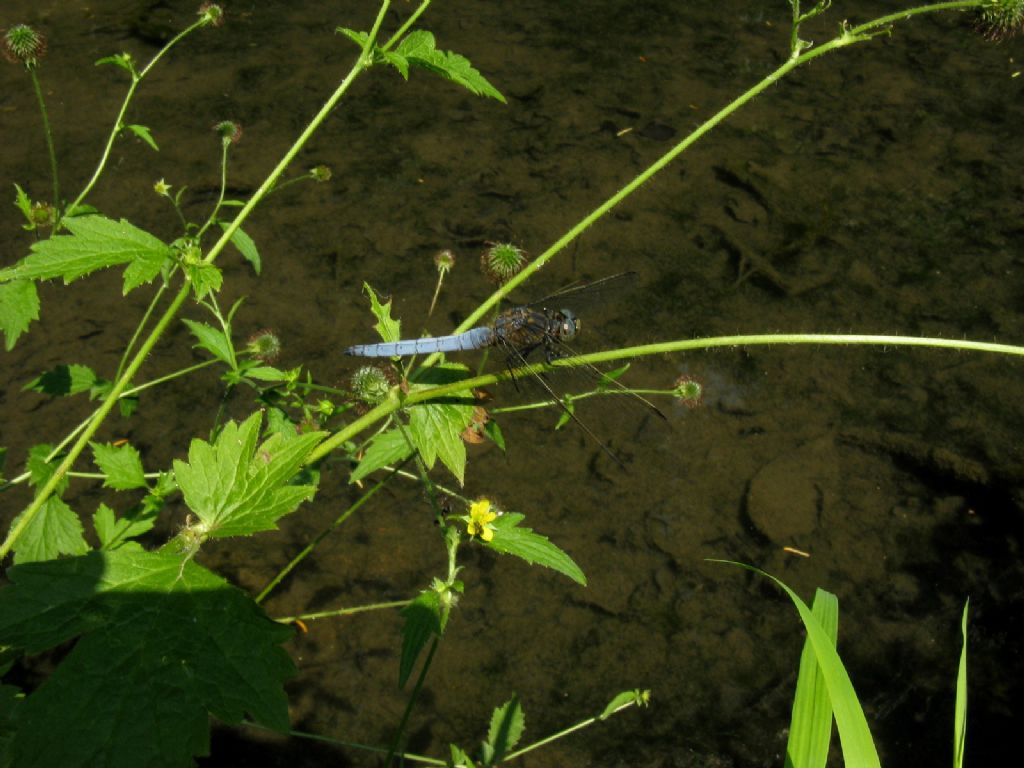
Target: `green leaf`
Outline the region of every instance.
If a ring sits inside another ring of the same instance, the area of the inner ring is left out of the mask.
[[[111,508],[101,503],[93,516],[93,526],[99,540],[101,549],[108,550],[116,549],[127,543],[131,539],[141,535],[152,529],[156,520],[158,509],[154,509],[148,505],[136,505],[123,517],[117,518]]]
[[[24,390],[30,390],[45,394],[56,396],[68,396],[91,390],[100,380],[94,371],[87,366],[75,364],[67,365],[61,364],[35,378],[23,387]]]
[[[403,635],[399,674],[399,688],[404,686],[422,649],[432,636],[440,636],[443,630],[440,602],[440,595],[434,588],[422,592],[408,605],[402,609],[401,613],[405,619],[402,631]]]
[[[157,276],[161,274],[168,262],[167,258],[153,254],[144,258],[139,258],[128,265],[123,274],[123,296],[142,285],[151,283]]]
[[[561,403],[562,407],[560,411],[559,417],[553,429],[558,430],[568,424],[575,412],[575,403],[570,394],[566,393],[562,395]]]
[[[492,440],[503,453],[507,450],[503,434],[498,423],[493,418],[489,418],[484,425],[484,432],[487,437]]]
[[[376,293],[368,283],[364,283],[364,289],[370,300],[372,312],[379,322],[373,326],[384,342],[399,341],[401,322],[390,317],[392,303],[391,299],[381,305]]]
[[[962,615],[961,628],[963,643],[958,668],[955,705],[954,740],[954,768],[962,768],[964,759],[967,719],[967,623],[969,600],[966,600]]]
[[[248,378],[260,381],[271,382],[281,382],[287,380],[287,375],[284,371],[272,366],[268,366],[254,365],[256,366],[244,368],[244,375]]]
[[[131,73],[134,71],[131,62],[130,54],[122,53],[101,58],[94,63],[95,66],[107,65],[108,64],[117,66]]]
[[[51,459],[49,457],[53,450],[53,446],[46,444],[38,444],[30,448],[26,466],[29,472],[29,483],[37,488],[42,487],[56,471],[61,456],[59,454]],[[61,495],[68,486],[69,480],[65,475],[54,490],[57,495]]]
[[[474,768],[475,764],[463,749],[454,744],[450,744],[450,761],[445,765],[452,766],[459,766],[462,768]]]
[[[255,243],[252,238],[245,233],[241,228],[237,228],[230,238],[230,242],[235,246],[242,255],[252,266],[256,275],[261,274],[261,258]],[[229,223],[222,221],[220,222],[222,229],[227,230]]]
[[[198,339],[198,343],[193,347],[204,349],[233,369],[236,367],[234,351],[230,340],[224,331],[204,323],[187,319],[182,320],[188,326],[193,335]]]
[[[170,553],[148,553],[132,547],[80,557],[14,567],[8,573],[12,583],[0,590],[0,643],[17,646],[35,654],[75,639],[73,646],[46,681],[26,698],[12,748],[12,764],[25,768],[106,766],[112,768],[185,766],[209,750],[210,715],[234,725],[246,717],[281,732],[288,728],[287,700],[282,686],[295,669],[280,645],[293,633],[287,628],[270,621],[248,596],[192,561]]]
[[[605,720],[626,706],[635,706],[646,707],[650,700],[651,695],[650,690],[634,689],[635,690],[619,692],[606,706],[602,712],[598,717],[598,720]]]
[[[813,646],[809,638],[805,641],[801,656],[786,753],[786,765],[792,768],[824,768],[827,759],[832,730],[833,714],[827,687],[816,658]],[[838,628],[838,602],[836,596],[824,590],[816,589],[812,611],[834,648],[836,643]]]
[[[23,228],[31,231],[35,229],[36,225],[33,219],[32,212],[32,202],[30,197],[21,186],[15,183],[16,193],[16,199],[14,205],[21,211],[27,222]]]
[[[371,473],[385,466],[396,465],[402,462],[412,454],[413,450],[399,429],[392,429],[376,435],[372,438],[360,462],[352,472],[349,478],[349,483],[356,483]]]
[[[737,562],[711,559],[710,562],[720,562],[738,566],[759,574],[773,581],[785,591],[797,609],[806,630],[827,688],[840,738],[843,754],[843,762],[847,765],[868,768],[880,768],[880,762],[863,712],[849,676],[825,630],[798,595],[780,580],[759,569]]]
[[[65,218],[64,225],[71,234],[54,236],[31,245],[32,253],[12,267],[0,271],[0,280],[23,279],[50,279],[61,277],[66,284],[99,269],[142,261],[151,269],[153,264],[160,263],[171,256],[170,247],[155,237],[123,220],[119,222],[97,215]]]
[[[501,761],[508,752],[516,746],[520,739],[525,728],[525,716],[517,696],[513,696],[510,700],[494,710],[490,723],[487,739],[483,749],[484,765],[492,765]]]
[[[197,439],[190,443],[188,464],[175,459],[174,472],[186,503],[205,525],[205,533],[212,538],[246,535],[276,528],[277,519],[295,510],[301,502],[312,497],[315,491],[313,485],[290,485],[289,481],[297,474],[309,452],[327,434],[321,431],[303,434],[290,439],[279,433],[273,435],[256,449],[262,415],[258,411],[241,424],[229,421],[213,444]]]
[[[451,472],[462,486],[466,460],[466,447],[461,435],[472,421],[475,402],[472,392],[468,389],[453,393],[446,401],[432,401],[409,408],[409,430],[410,438],[428,468],[432,468],[438,457]],[[467,368],[460,364],[448,363],[434,366],[419,374],[411,389],[415,391],[458,381],[466,376]]]
[[[56,496],[51,496],[43,504],[18,539],[15,548],[15,563],[20,564],[53,559],[61,555],[79,555],[88,551],[89,547],[84,537],[82,524],[77,514],[62,500]],[[15,526],[25,512],[21,512],[15,519],[11,526]]]
[[[123,126],[146,143],[155,151],[159,151],[159,148],[152,136],[150,130],[147,126],[136,124],[130,124]]]
[[[472,420],[472,406],[466,405],[428,403],[410,408],[409,434],[412,441],[427,467],[431,469],[438,457],[451,472],[462,486],[464,482],[466,451],[461,435]]]
[[[518,513],[506,513],[492,521],[494,537],[485,545],[499,552],[516,556],[531,564],[537,564],[554,570],[585,586],[586,578],[579,566],[562,550],[545,537],[519,525],[525,516]]]
[[[129,444],[118,446],[107,444],[90,443],[94,453],[94,458],[97,465],[107,476],[104,480],[103,485],[116,490],[126,490],[148,486],[145,476],[140,456],[137,450]]]
[[[195,300],[200,300],[209,294],[218,292],[222,286],[223,276],[221,270],[211,264],[205,263],[197,263],[193,264],[185,264],[184,269],[188,280],[192,283]]]
[[[38,319],[40,304],[35,284],[29,280],[15,280],[8,282],[0,282],[0,326],[5,338],[5,347],[8,352],[13,348],[19,336],[26,331],[31,322]]]
[[[339,27],[335,31],[346,36],[362,49],[364,48],[369,37],[368,33],[364,32],[358,32],[349,28]]]
[[[431,32],[424,30],[417,30],[408,34],[397,47],[395,53],[408,60],[409,64],[425,68],[462,86],[476,95],[489,97],[505,103],[503,95],[488,82],[471,64],[468,59],[451,51],[445,52],[436,49],[435,38]]]

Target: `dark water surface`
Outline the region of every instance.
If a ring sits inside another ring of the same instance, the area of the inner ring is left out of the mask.
[[[1020,559],[1024,482],[1022,361],[978,354],[869,348],[759,348],[637,359],[626,378],[635,386],[667,387],[683,372],[703,379],[707,397],[698,410],[663,402],[670,429],[617,402],[583,402],[579,412],[629,465],[622,473],[577,430],[550,431],[555,413],[503,417],[509,452],[471,448],[466,493],[494,496],[568,551],[589,575],[588,588],[471,547],[462,575],[467,585],[411,723],[409,750],[441,756],[451,740],[470,748],[485,735],[490,710],[516,692],[527,712],[527,738],[537,738],[599,711],[619,689],[652,688],[653,707],[622,715],[525,758],[521,765],[779,766],[803,634],[792,607],[763,581],[705,558],[741,559],[778,575],[809,599],[820,585],[841,599],[840,646],[887,767],[949,764],[961,606],[971,597],[969,765],[988,765],[1014,743],[1024,667],[1020,653],[1024,572]],[[892,333],[1024,343],[1024,110],[1021,39],[993,46],[972,33],[969,17],[955,14],[919,20],[882,39],[815,61],[745,108],[588,232],[535,279],[535,296],[572,280],[636,269],[641,285],[633,294],[586,314],[581,350],[732,333],[803,332]],[[424,20],[443,47],[465,54],[510,100],[504,107],[416,71],[408,83],[381,67],[360,80],[296,166],[330,165],[332,183],[298,186],[272,197],[245,226],[263,251],[261,279],[235,256],[226,257],[224,304],[248,296],[235,324],[240,335],[271,326],[284,338],[283,368],[306,363],[319,382],[343,382],[354,367],[338,350],[375,337],[360,289],[363,279],[393,295],[405,328],[447,332],[490,292],[475,263],[486,240],[511,239],[536,253],[787,55],[786,2],[438,2]],[[334,27],[369,28],[375,5],[346,1],[228,3],[228,25],[192,38],[144,83],[128,121],[150,125],[162,151],[122,139],[91,203],[169,240],[178,234],[174,213],[150,189],[160,177],[187,193],[192,217],[202,217],[217,194],[219,145],[210,125],[236,119],[246,131],[231,160],[230,195],[249,195],[347,70],[355,51]],[[6,2],[0,27],[25,20],[50,36],[42,72],[68,194],[87,180],[123,93],[122,71],[90,62],[123,49],[143,62],[195,12],[189,2]],[[2,440],[12,474],[32,443],[56,440],[90,410],[82,401],[52,401],[20,390],[26,380],[59,362],[83,362],[110,377],[149,296],[120,297],[120,276],[113,273],[43,290],[43,318],[4,360]],[[419,490],[411,484],[390,486],[341,529],[268,602],[273,616],[409,597],[443,571],[444,551]],[[406,700],[396,688],[400,618],[384,612],[315,623],[288,647],[300,670],[290,687],[294,727],[353,742],[387,744]],[[131,438],[150,468],[166,467],[211,426],[222,388],[209,372],[144,396],[140,418],[111,421],[101,439]],[[254,592],[358,495],[335,467],[315,501],[284,521],[281,533],[207,548],[198,559]],[[47,166],[31,87],[15,66],[0,67],[1,186],[48,195]],[[208,764],[370,765],[365,756],[240,732],[221,734]],[[902,7],[901,2],[840,2],[803,36],[824,42],[844,17],[860,22]],[[147,363],[145,379],[201,359],[179,324]],[[424,320],[435,276],[431,255],[450,247],[459,259],[432,321]],[[3,265],[24,256],[29,245],[10,206],[0,216]],[[89,513],[104,495],[83,485],[72,503]],[[250,395],[239,391],[226,405],[236,418],[251,411]],[[27,500],[18,491],[3,497],[5,521]],[[178,504],[167,511],[168,533],[185,520]],[[389,28],[414,5],[396,2]]]

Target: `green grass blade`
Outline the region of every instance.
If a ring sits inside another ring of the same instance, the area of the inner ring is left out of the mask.
[[[828,636],[811,611],[795,592],[780,580],[754,567],[733,561],[711,560],[740,566],[771,579],[785,591],[797,609],[808,633],[808,639],[813,648],[831,700],[841,743],[845,765],[860,768],[880,768],[880,762],[862,709],[848,674]]]
[[[955,707],[954,740],[954,768],[962,768],[965,745],[967,709],[967,619],[969,603],[969,598],[963,610],[961,627],[963,642],[958,671]]]
[[[827,687],[809,637],[805,642],[801,657],[786,753],[786,768],[824,768],[828,753],[832,729],[833,713]],[[815,595],[812,611],[834,648],[838,629],[838,602],[836,596],[819,588]]]

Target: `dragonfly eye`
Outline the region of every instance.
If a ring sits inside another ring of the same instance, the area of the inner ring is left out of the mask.
[[[563,340],[572,340],[578,332],[579,328],[579,321],[575,314],[569,310],[564,309],[559,312],[563,318],[561,326],[561,335]]]

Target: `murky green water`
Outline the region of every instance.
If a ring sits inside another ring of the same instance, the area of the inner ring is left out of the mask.
[[[508,454],[472,446],[466,492],[493,496],[566,549],[589,574],[589,588],[478,550],[465,562],[466,589],[412,722],[409,749],[440,756],[450,740],[469,747],[483,737],[491,708],[518,692],[534,739],[597,712],[621,688],[652,687],[655,703],[543,750],[523,765],[780,765],[802,635],[793,609],[762,582],[705,558],[743,559],[778,575],[808,598],[819,585],[841,598],[840,646],[888,767],[948,761],[961,605],[972,598],[969,763],[987,764],[1007,746],[1023,673],[1018,647],[1024,577],[1019,559],[1024,462],[1019,361],[963,353],[808,347],[733,349],[636,361],[626,379],[636,386],[667,386],[682,373],[701,378],[707,390],[701,409],[664,403],[669,428],[615,401],[581,403],[580,414],[626,460],[623,473],[577,430],[550,431],[555,413],[504,417]],[[587,313],[581,350],[732,333],[805,332],[894,333],[1024,342],[1021,255],[1024,251],[1022,40],[984,44],[963,16],[919,20],[885,39],[817,60],[740,112],[582,237],[534,281],[535,296],[572,280],[636,269],[639,290]],[[249,297],[235,325],[241,334],[273,326],[286,342],[282,368],[305,362],[320,382],[342,382],[354,367],[338,350],[374,336],[359,287],[364,279],[392,295],[406,328],[445,333],[490,292],[475,263],[486,240],[512,239],[536,254],[719,107],[780,63],[786,52],[785,2],[439,2],[426,19],[442,47],[465,54],[510,100],[504,107],[416,71],[407,85],[383,68],[361,81],[298,163],[333,168],[330,185],[297,187],[274,197],[246,228],[261,246],[265,273],[257,280],[239,259],[225,259],[226,301]],[[162,152],[123,139],[92,203],[168,239],[177,235],[174,214],[149,191],[157,179],[188,188],[196,217],[216,198],[219,145],[209,126],[233,118],[246,129],[232,161],[231,195],[248,195],[342,76],[355,51],[333,28],[369,26],[370,3],[239,2],[228,5],[229,25],[194,38],[143,88],[130,120],[151,126]],[[0,26],[27,20],[50,35],[50,53],[43,70],[67,190],[87,179],[122,93],[121,71],[90,62],[123,49],[143,60],[194,12],[190,2],[12,2],[0,8]],[[365,508],[280,590],[267,609],[277,616],[411,596],[445,565],[428,508],[415,486],[395,486]],[[120,297],[120,278],[113,274],[43,291],[43,319],[5,361],[1,440],[18,466],[29,444],[58,438],[88,407],[21,392],[26,380],[58,362],[82,362],[110,375],[147,296]],[[405,703],[397,678],[400,618],[386,614],[316,623],[289,647],[301,671],[290,687],[294,727],[350,741],[386,744]],[[166,387],[142,403],[147,418],[112,423],[104,439],[127,437],[145,453],[147,467],[164,467],[208,428],[221,396],[215,374]],[[199,558],[254,591],[357,496],[335,468],[315,501],[287,520],[282,532],[207,550]],[[47,193],[46,162],[31,90],[13,66],[0,69],[3,181]],[[246,747],[225,736],[209,764],[235,765],[247,748],[271,765],[371,764],[295,742]],[[804,35],[823,42],[842,18],[864,20],[901,6],[896,2],[840,3]],[[147,365],[148,378],[198,359],[180,326]],[[435,280],[432,254],[443,247],[459,257],[433,320],[424,320]],[[1,217],[3,265],[27,251],[14,207]],[[74,504],[89,512],[102,496],[83,489]],[[240,392],[226,406],[244,416],[252,403]],[[25,496],[5,495],[5,519],[21,508]],[[170,509],[168,531],[185,516]]]

